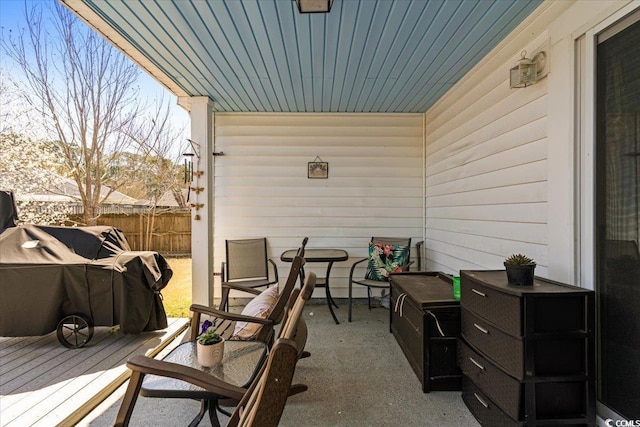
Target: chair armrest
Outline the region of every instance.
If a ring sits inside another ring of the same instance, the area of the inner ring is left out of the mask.
[[[262,292],[254,288],[250,288],[232,283],[226,282],[224,282],[220,285],[224,288],[227,288],[231,290],[245,292],[245,293],[249,293],[254,295],[258,295]]]
[[[246,391],[245,389],[223,382],[212,376],[203,373],[203,371],[193,368],[169,362],[158,360],[141,355],[136,355],[129,359],[126,364],[128,368],[133,371],[178,379],[196,385],[216,394],[230,398],[240,400],[244,395]]]
[[[273,269],[275,277],[274,281],[277,282],[279,281],[278,271],[276,263],[270,258],[269,257],[268,262],[272,264]]]
[[[264,319],[225,311],[206,306],[196,304],[192,304],[189,309],[192,313],[190,324],[190,330],[189,341],[195,341],[199,333],[201,316],[203,314],[211,316],[215,318],[230,321],[244,321],[250,323],[257,323],[262,325],[273,326],[273,321],[270,319]]]
[[[250,316],[234,313],[224,311],[209,307],[196,304],[192,304],[190,307],[191,311],[199,315],[204,314],[217,318],[234,321],[243,321],[253,323],[258,323],[264,325],[268,325],[272,323],[271,319],[266,319]]]
[[[349,281],[352,281],[352,279],[354,271],[358,264],[368,260],[368,258],[362,258],[354,263],[351,268],[350,270],[349,277]]]
[[[226,282],[226,263],[224,260],[221,264],[221,280],[222,282]]]

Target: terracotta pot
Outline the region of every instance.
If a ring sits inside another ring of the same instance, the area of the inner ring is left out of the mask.
[[[197,359],[199,364],[204,367],[213,367],[221,362],[224,354],[224,338],[221,341],[215,344],[204,345],[197,342]]]
[[[513,266],[505,265],[507,275],[508,283],[512,285],[527,286],[533,286],[534,274],[535,266]]]

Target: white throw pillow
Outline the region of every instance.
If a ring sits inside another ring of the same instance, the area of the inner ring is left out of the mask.
[[[267,289],[259,294],[246,305],[241,314],[253,317],[262,318],[267,318],[273,309],[279,297],[279,290],[277,286],[274,286]],[[234,331],[233,338],[237,339],[246,340],[254,338],[261,328],[263,326],[259,323],[245,322],[237,322]]]

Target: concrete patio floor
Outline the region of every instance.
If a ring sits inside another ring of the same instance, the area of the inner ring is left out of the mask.
[[[439,392],[423,393],[419,382],[389,329],[389,310],[382,308],[368,310],[366,305],[355,305],[352,324],[346,321],[346,303],[342,300],[337,314],[342,323],[335,325],[323,300],[312,300],[306,308],[304,315],[309,328],[307,348],[312,356],[299,361],[293,383],[303,383],[309,386],[309,391],[289,398],[280,425],[293,427],[316,426],[479,426],[461,399],[460,392]],[[197,401],[147,398],[140,397],[132,417],[131,426],[168,426],[187,425],[199,410]],[[77,425],[98,427],[113,425],[124,391],[124,385]],[[211,426],[206,416],[200,426]],[[220,414],[221,425],[226,425],[227,418]]]

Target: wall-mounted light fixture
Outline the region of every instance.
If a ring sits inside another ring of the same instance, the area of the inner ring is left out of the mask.
[[[334,0],[294,0],[297,6],[300,13],[329,13]]]
[[[547,74],[546,59],[546,54],[543,50],[538,52],[530,59],[526,57],[526,50],[523,50],[518,65],[510,69],[510,88],[523,88],[534,84]]]

